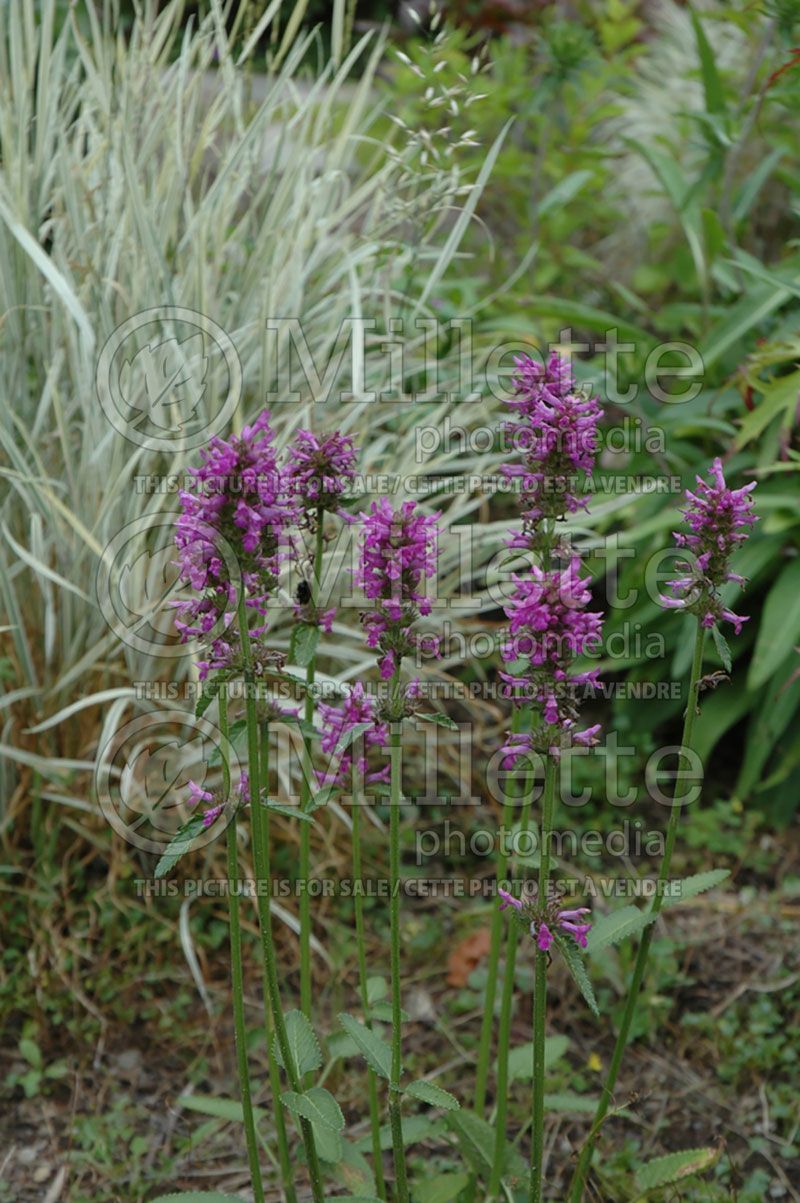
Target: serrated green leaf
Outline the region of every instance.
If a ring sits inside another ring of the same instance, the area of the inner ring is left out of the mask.
[[[244,1122],[243,1108],[240,1102],[232,1099],[196,1094],[179,1096],[178,1101],[181,1107],[198,1113],[229,1122]],[[269,1113],[263,1108],[253,1107],[254,1115],[257,1120],[263,1118]]]
[[[337,1101],[329,1091],[322,1087],[312,1087],[302,1093],[288,1091],[281,1093],[281,1100],[284,1106],[294,1114],[310,1121],[316,1127],[326,1127],[336,1132],[343,1132],[345,1125],[344,1117]]]
[[[732,672],[732,660],[730,647],[725,637],[716,623],[712,628],[712,635],[715,646],[726,673]]]
[[[458,724],[448,716],[439,712],[415,712],[414,717],[422,721],[431,723],[452,730],[459,730]]]
[[[653,1190],[669,1185],[710,1169],[718,1162],[721,1155],[721,1146],[692,1149],[665,1155],[650,1161],[636,1172],[635,1183],[642,1196]]]
[[[316,1152],[321,1160],[331,1165],[337,1165],[343,1158],[345,1145],[341,1133],[325,1126],[312,1125],[315,1139]]]
[[[597,1096],[580,1095],[570,1092],[544,1093],[544,1104],[547,1111],[580,1114],[594,1114],[596,1110],[598,1101]]]
[[[414,1192],[415,1203],[452,1203],[469,1184],[469,1175],[465,1173],[450,1173],[436,1176],[428,1181],[417,1186]]]
[[[439,1119],[431,1119],[429,1115],[410,1115],[403,1119],[403,1144],[407,1147],[423,1140],[437,1138],[444,1130],[444,1123]],[[388,1124],[382,1126],[379,1133],[381,1149],[385,1151],[392,1148],[392,1133],[391,1128]],[[357,1141],[355,1146],[358,1151],[371,1152],[372,1144],[371,1134],[368,1133]]]
[[[194,815],[176,832],[160,858],[154,870],[154,877],[158,878],[163,876],[171,870],[184,854],[190,851],[193,841],[204,831],[203,815]]]
[[[322,1053],[315,1033],[307,1017],[300,1010],[294,1010],[286,1014],[285,1019],[286,1032],[290,1056],[295,1076],[300,1079],[307,1073],[320,1068],[322,1064]],[[285,1065],[282,1054],[277,1042],[277,1036],[273,1036],[273,1051],[278,1064],[285,1069],[290,1068]]]
[[[305,822],[313,823],[314,820],[311,814],[301,811],[299,807],[286,804],[270,799],[264,805],[270,812],[279,814],[287,818],[299,820]]]
[[[315,792],[308,803],[306,814],[310,815],[326,805],[329,801],[338,791],[339,787],[331,785],[322,787]]]
[[[728,869],[717,869],[669,882],[669,892],[665,893],[663,905],[668,906],[681,903],[713,888],[731,875]]]
[[[493,1164],[495,1135],[493,1128],[484,1120],[472,1112],[462,1110],[457,1113],[452,1113],[447,1116],[447,1124],[456,1134],[465,1159],[477,1174],[485,1175],[490,1172]]]
[[[370,1011],[371,1017],[380,1021],[390,1023],[393,1021],[393,1016],[392,1005],[387,1001],[381,1001],[371,1006]],[[406,1011],[401,1008],[400,1013],[401,1022],[410,1022],[410,1016]]]
[[[599,1011],[593,989],[582,958],[575,943],[571,938],[557,934],[554,939],[560,950],[571,975],[576,983],[592,1013],[599,1018]]]
[[[290,639],[289,660],[301,667],[307,667],[313,659],[316,653],[320,637],[320,629],[318,625],[301,622],[293,627]]]
[[[374,1005],[387,997],[389,988],[385,978],[378,976],[374,976],[367,979],[367,1000],[370,1005]]]
[[[532,1041],[514,1048],[509,1054],[508,1063],[508,1072],[510,1081],[531,1079],[533,1074],[533,1046]],[[568,1037],[561,1035],[547,1037],[545,1041],[545,1068],[550,1069],[566,1052],[570,1042]]]
[[[380,1076],[388,1080],[391,1076],[392,1049],[389,1044],[350,1015],[343,1012],[338,1018],[343,1028],[352,1039],[372,1069]]]
[[[460,1103],[451,1093],[430,1082],[421,1080],[413,1082],[403,1090],[406,1094],[431,1106],[438,1107],[451,1111],[460,1109]]]
[[[231,725],[228,737],[229,743],[235,750],[241,742],[243,735],[246,735],[247,725],[245,720],[237,720]],[[215,766],[222,763],[222,752],[220,747],[216,745],[211,749],[207,759],[208,766]]]
[[[235,1196],[214,1191],[189,1191],[159,1196],[151,1201],[154,1203],[244,1203],[242,1196]]]
[[[593,922],[591,930],[587,936],[587,951],[589,955],[594,955],[600,951],[624,939],[636,934],[653,922],[656,916],[645,910],[629,905],[602,916]]]
[[[219,694],[221,686],[231,678],[231,672],[221,672],[207,678],[203,684],[202,691],[196,703],[195,710],[195,717],[201,717],[206,711]]]

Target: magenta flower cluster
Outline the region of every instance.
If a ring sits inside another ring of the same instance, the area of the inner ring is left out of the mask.
[[[662,598],[662,604],[667,607],[683,609],[698,615],[704,627],[709,628],[723,620],[732,623],[737,636],[747,619],[724,607],[718,591],[729,580],[744,585],[744,578],[729,570],[730,557],[747,536],[757,517],[751,512],[754,502],[751,495],[757,484],[753,482],[733,491],[726,484],[720,459],[715,457],[711,469],[712,484],[698,476],[696,491],[688,490],[685,495],[688,505],[683,511],[690,533],[674,532],[676,545],[692,552],[693,561],[680,565],[684,575],[668,583],[677,597]]]
[[[202,815],[202,826],[207,829],[212,826],[223,811],[225,802],[212,792],[203,788],[193,781],[189,781],[187,785],[189,796],[187,803],[191,808],[201,803],[209,803]],[[247,771],[242,771],[239,784],[239,804],[250,804],[249,777]]]
[[[552,351],[545,366],[528,356],[516,357],[517,372],[514,378],[515,396],[507,402],[517,417],[505,423],[505,429],[524,458],[522,463],[502,465],[503,474],[520,482],[524,529],[510,545],[522,548],[535,544],[537,531],[543,520],[558,518],[586,507],[586,500],[578,495],[580,472],[590,472],[593,468],[598,442],[597,427],[601,412],[597,397],[583,393],[577,388],[570,365],[557,351]]]
[[[581,578],[579,557],[573,556],[566,568],[545,571],[534,565],[529,576],[513,576],[515,591],[505,608],[508,621],[508,636],[501,648],[501,656],[515,671],[500,671],[506,694],[517,704],[538,703],[545,728],[537,739],[530,733],[512,735],[504,750],[510,763],[535,746],[554,752],[563,733],[573,742],[585,746],[595,742],[599,724],[577,732],[577,686],[597,684],[598,670],[572,672],[573,661],[579,656],[597,654],[601,640],[602,614],[585,609],[591,600],[588,578]]]
[[[292,545],[288,532],[291,525],[308,519],[309,513],[336,508],[352,482],[356,458],[353,439],[335,434],[322,439],[309,431],[301,430],[287,449],[285,465],[278,464],[267,410],[230,441],[215,437],[201,453],[201,467],[187,469],[193,485],[179,494],[181,509],[176,528],[179,576],[195,596],[176,602],[176,628],[184,641],[196,637],[208,639],[207,657],[197,663],[201,680],[211,672],[228,668],[238,656],[239,636],[235,630],[228,630],[235,617],[239,587],[244,586],[246,606],[264,616],[281,564]],[[315,611],[312,606],[294,603],[295,618],[305,622],[317,622],[329,633],[336,610]],[[250,631],[254,639],[264,633],[264,625]]]
[[[390,764],[388,760],[380,769],[370,770],[368,755],[369,749],[382,749],[388,746],[389,737],[387,724],[379,718],[377,697],[366,692],[362,683],[357,682],[342,705],[335,705],[319,702],[318,709],[321,720],[321,747],[323,752],[333,759],[337,747],[344,737],[356,728],[368,724],[362,733],[362,740],[355,766],[361,779],[366,783],[387,782],[389,778]],[[354,764],[352,742],[335,760],[331,760],[328,770],[319,780],[322,785],[343,785],[350,779]]]
[[[421,638],[410,629],[418,616],[430,614],[431,604],[423,593],[424,581],[435,576],[438,557],[438,514],[426,515],[418,510],[414,501],[405,502],[395,511],[385,497],[373,503],[363,519],[363,538],[359,563],[355,576],[356,582],[374,607],[362,616],[368,646],[380,652],[380,676],[387,681],[398,672],[402,657],[411,653],[420,646]],[[434,648],[428,635],[424,644],[429,654]]]
[[[183,639],[209,635],[216,627],[229,625],[234,616],[241,579],[247,606],[263,615],[279,566],[285,529],[292,516],[276,460],[268,411],[264,411],[256,421],[228,442],[216,436],[201,453],[202,466],[187,470],[194,487],[179,494],[182,511],[176,525],[179,576],[196,595],[176,603],[176,628]],[[206,675],[210,668],[225,665],[233,651],[230,639],[213,640],[210,660],[200,665],[201,675]]]
[[[512,909],[525,918],[526,924],[529,920],[529,932],[541,951],[548,952],[555,939],[553,926],[570,935],[580,947],[586,948],[588,934],[591,929],[591,924],[585,921],[585,916],[591,913],[589,908],[583,907],[571,909],[555,909],[539,914],[502,888],[497,888],[501,899],[500,910]]]
[[[342,499],[351,487],[354,478],[357,456],[353,438],[334,433],[322,438],[308,430],[298,430],[287,452],[284,475],[287,491],[300,509],[307,511],[339,511]]]

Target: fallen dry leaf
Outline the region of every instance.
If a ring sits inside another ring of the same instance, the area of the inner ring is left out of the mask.
[[[489,953],[491,938],[489,927],[476,930],[462,940],[453,948],[448,958],[448,970],[447,981],[449,985],[460,987],[465,986],[471,973]]]

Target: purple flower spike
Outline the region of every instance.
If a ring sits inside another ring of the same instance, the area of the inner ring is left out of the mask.
[[[357,455],[352,437],[334,433],[322,438],[307,430],[298,430],[288,448],[284,474],[287,491],[301,509],[308,511],[324,510],[338,512],[341,500],[351,487],[354,477]]]
[[[522,464],[505,464],[500,468],[508,478],[520,480],[524,530],[512,537],[508,546],[520,549],[537,546],[539,528],[543,520],[558,518],[586,507],[587,501],[577,495],[579,473],[592,471],[598,444],[597,428],[601,413],[598,398],[581,392],[576,385],[568,362],[555,349],[544,366],[528,356],[516,357],[517,372],[514,378],[516,396],[507,402],[517,417],[505,424],[505,429],[524,458]]]
[[[255,422],[229,441],[215,437],[201,453],[202,466],[187,470],[194,486],[180,493],[181,512],[176,527],[177,564],[182,583],[198,596],[176,602],[176,628],[183,640],[205,635],[212,640],[210,659],[201,663],[201,674],[230,664],[234,649],[230,638],[214,637],[215,628],[228,625],[235,617],[238,588],[244,587],[247,606],[265,615],[268,596],[274,586],[286,526],[293,514],[284,497],[282,480],[277,467],[268,411],[264,411]],[[233,567],[237,569],[237,579],[230,578]]]
[[[719,596],[719,589],[730,580],[742,585],[745,579],[729,570],[729,558],[746,539],[757,518],[752,512],[754,501],[751,495],[757,484],[753,482],[733,491],[726,484],[720,459],[715,458],[710,469],[712,484],[698,476],[696,491],[686,491],[687,506],[683,511],[690,532],[674,532],[676,546],[690,550],[695,560],[680,565],[681,576],[668,583],[674,596],[661,598],[662,605],[668,608],[681,609],[697,615],[704,627],[709,628],[721,621],[731,622],[737,636],[748,617],[738,616],[724,606]]]
[[[578,685],[596,683],[597,670],[575,674],[571,671],[574,658],[599,651],[602,624],[602,614],[585,609],[591,598],[588,578],[580,577],[580,559],[575,555],[566,568],[546,571],[534,566],[529,577],[514,576],[515,591],[505,608],[509,622],[508,637],[500,649],[503,661],[516,664],[515,673],[499,672],[508,696],[521,705],[531,701],[540,704],[544,725],[558,729],[576,743],[588,746],[595,742],[599,724],[576,733],[577,710],[575,692]],[[514,735],[503,750],[513,761],[534,746],[529,735]],[[555,733],[544,732],[543,750],[550,751]]]
[[[355,574],[355,581],[375,607],[361,616],[368,646],[379,651],[381,677],[387,681],[398,672],[401,658],[424,645],[429,652],[435,645],[410,630],[418,616],[430,614],[431,604],[422,591],[425,579],[435,577],[438,557],[438,514],[426,515],[418,511],[414,501],[405,502],[396,512],[385,497],[371,504],[369,513],[363,516],[363,538],[359,565]]]
[[[366,783],[387,782],[390,768],[389,761],[381,769],[370,771],[367,754],[370,749],[381,749],[389,744],[389,734],[387,725],[379,720],[377,700],[374,696],[366,693],[362,684],[358,681],[343,704],[336,705],[320,702],[318,708],[322,723],[321,747],[323,752],[332,757],[338,744],[353,729],[365,723],[372,724],[363,734],[363,751],[356,762],[358,773]],[[353,767],[353,743],[341,753],[336,763],[331,762],[328,772],[320,777],[320,783],[342,785],[347,781]]]

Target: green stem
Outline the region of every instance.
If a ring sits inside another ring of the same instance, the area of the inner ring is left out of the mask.
[[[505,916],[495,901],[492,912],[489,959],[487,969],[487,979],[475,1082],[474,1110],[480,1116],[484,1110],[489,1068],[491,1058],[492,1038],[495,1022],[495,1007],[500,949],[502,941]],[[508,861],[504,838],[500,839],[497,853],[496,880],[498,885],[506,878]],[[504,836],[513,826],[513,801],[507,797],[503,810],[502,831]],[[512,730],[519,731],[520,710],[515,710],[512,720]]]
[[[238,618],[244,668],[248,755],[251,789],[251,806],[254,860],[255,864],[257,904],[261,936],[265,987],[281,1057],[292,1090],[301,1094],[303,1087],[296,1070],[288,1040],[281,1002],[272,929],[269,893],[271,886],[269,835],[266,819],[268,812],[258,799],[258,785],[267,777],[268,767],[266,746],[263,756],[259,757],[257,711],[250,639],[243,589],[238,601]],[[314,1203],[324,1203],[324,1193],[311,1123],[301,1117],[300,1125],[311,1181]],[[276,1126],[280,1108],[276,1103]]]
[[[588,1136],[583,1146],[571,1184],[569,1197],[570,1203],[580,1203],[583,1193],[596,1140],[609,1108],[625,1051],[643,980],[656,923],[652,921],[645,930],[639,945],[625,1007],[609,1069]],[[677,777],[673,794],[673,802],[668,823],[664,854],[661,862],[655,894],[651,906],[651,911],[656,917],[662,908],[665,889],[669,876],[681,812],[680,803],[685,795],[684,778]],[[705,631],[698,619],[681,747],[687,750],[691,749],[694,724],[696,715],[702,666]]]
[[[490,1198],[499,1195],[506,1145],[506,1121],[508,1102],[508,1066],[516,958],[520,927],[513,917],[508,918],[506,938],[506,955],[503,979],[497,1053],[497,1082],[494,1153],[488,1193]],[[532,770],[528,768],[526,773],[523,803],[520,818],[519,834],[521,840],[529,827],[534,781]]]
[[[541,1203],[542,1196],[544,1137],[544,1097],[547,973],[548,953],[536,947],[533,1022],[532,1150],[531,1157],[530,1203]],[[551,865],[550,854],[550,843],[554,820],[555,800],[556,763],[549,755],[546,764],[540,842],[540,857],[538,887],[538,905],[544,912],[548,901]]]
[[[396,721],[391,724],[390,745],[391,749],[390,806],[390,908],[392,1047],[389,1108],[395,1175],[395,1197],[398,1203],[408,1203],[408,1194],[400,1101],[401,1053],[400,917],[400,810],[402,798],[402,770],[401,723]],[[396,673],[392,696],[396,695]]]
[[[311,931],[310,898],[308,883],[310,868],[310,822],[300,822],[300,841],[299,872],[302,885],[299,903],[300,936],[299,941],[300,967],[300,992],[301,1010],[310,1019],[312,994],[310,943]],[[317,508],[316,519],[316,539],[312,579],[310,583],[311,605],[314,612],[318,606],[323,552],[324,548],[323,510]],[[306,690],[304,710],[305,721],[310,724],[313,720],[314,706],[314,689],[316,670],[316,650],[306,667]],[[311,796],[310,739],[304,734],[305,759],[300,788],[300,807],[303,812],[307,810]]]
[[[229,922],[235,1047],[249,1168],[255,1203],[264,1203],[264,1196],[255,1123],[253,1109],[247,1052],[242,953],[237,835],[237,814],[235,810],[226,830]],[[223,742],[223,796],[229,800],[231,785],[227,746],[229,732],[226,695],[224,688],[219,694],[219,724]]]
[[[352,822],[354,897],[355,922],[360,992],[365,1025],[371,1029],[370,1005],[368,992],[363,898],[359,890],[362,876],[360,797],[353,797]],[[376,1073],[368,1067],[368,1092],[374,1168],[377,1195],[382,1200],[386,1200],[386,1192],[380,1134],[380,1115]]]
[[[272,1027],[271,1011],[265,991],[264,1002],[264,1021],[268,1052],[268,1063],[276,1131],[278,1139],[279,1161],[281,1176],[288,1203],[297,1203],[284,1112],[280,1099],[281,1093],[280,1076],[277,1061],[271,1051]],[[263,796],[268,796],[269,786],[269,749],[268,742],[269,734],[268,723],[262,725],[259,786]],[[267,850],[266,873],[271,886],[269,812],[264,808],[259,806],[259,818],[263,826],[263,845]],[[266,898],[267,914],[267,921],[270,922],[269,907],[269,900]]]

